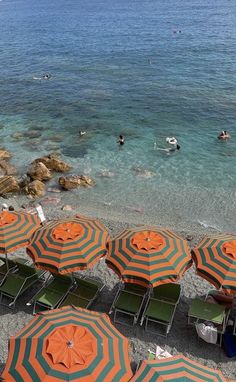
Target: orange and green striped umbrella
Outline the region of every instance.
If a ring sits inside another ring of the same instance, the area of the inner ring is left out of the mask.
[[[132,376],[128,351],[128,341],[112,324],[107,314],[90,311],[83,309],[68,306],[63,308],[49,311],[38,314],[15,337],[11,337],[9,343],[9,353],[5,369],[2,375],[3,380],[9,382],[59,382],[63,381],[78,382],[128,382]]]
[[[192,256],[196,265],[197,270],[197,274],[201,276],[211,283],[217,288],[221,289],[224,293],[236,295],[236,235],[218,235],[213,237],[207,237],[202,240],[199,245],[192,250]]]
[[[0,253],[7,253],[12,252],[18,249],[28,245],[33,234],[40,226],[41,222],[36,214],[31,214],[24,212],[19,212],[13,211],[9,212],[7,211],[2,211],[0,214]]]
[[[134,228],[125,230],[116,238],[108,242],[108,255],[106,261],[107,265],[112,269],[122,278],[124,282],[139,284],[143,286],[154,287],[165,283],[174,282],[179,279],[192,263],[190,252],[187,242],[171,231],[164,229],[159,229],[152,227],[143,227],[139,228]]]
[[[70,273],[79,270],[87,269],[95,264],[106,252],[106,245],[108,238],[108,233],[106,230],[98,220],[86,217],[80,216],[78,217],[51,222],[36,232],[32,239],[31,243],[27,248],[27,252],[31,257],[37,267],[61,274]]]
[[[188,382],[226,382],[226,378],[224,378],[223,374],[218,370],[214,370],[206,366],[201,365],[201,364],[191,360],[183,355],[179,355],[161,360],[146,360],[142,361],[141,365],[134,377],[129,381],[132,382]]]

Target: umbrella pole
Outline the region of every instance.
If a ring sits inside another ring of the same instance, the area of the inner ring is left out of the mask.
[[[5,255],[6,261],[7,271],[8,273],[9,267],[8,260],[7,253],[6,251]]]
[[[71,274],[73,285],[73,287],[76,283],[75,276],[74,277],[74,272],[71,273]]]

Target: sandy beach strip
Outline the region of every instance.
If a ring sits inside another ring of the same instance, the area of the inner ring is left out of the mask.
[[[196,275],[195,268],[193,265],[185,274],[180,282],[182,286],[182,295],[175,314],[174,323],[170,332],[167,338],[151,334],[146,333],[143,328],[138,325],[132,327],[116,324],[116,326],[129,340],[131,352],[130,355],[134,372],[140,360],[148,356],[148,350],[155,351],[157,344],[173,355],[181,353],[203,364],[213,368],[219,368],[226,377],[232,378],[236,377],[236,362],[235,358],[228,358],[225,354],[223,349],[217,346],[209,344],[198,339],[195,328],[187,325],[187,314],[192,298],[205,296],[208,290],[214,287]],[[96,209],[87,203],[80,203],[71,211],[62,211],[60,207],[68,201],[67,196],[56,205],[52,203],[46,203],[42,205],[47,219],[57,219],[65,217],[73,216],[78,213],[99,218],[108,230],[111,236],[114,237],[124,229],[131,226],[149,224],[151,225],[162,226],[161,222],[157,220],[156,222],[150,221],[139,212],[130,210],[125,214],[115,214],[111,214],[109,209],[100,207]],[[8,350],[8,338],[14,335],[20,330],[32,319],[32,307],[26,306],[26,302],[36,293],[39,286],[35,285],[34,288],[22,295],[17,302],[15,312],[3,306],[0,306],[0,312],[1,320],[0,328],[1,332],[0,351],[0,369],[3,369],[7,358]],[[104,259],[101,259],[91,270],[83,271],[83,275],[87,275],[92,277],[101,281],[106,285],[98,299],[90,308],[94,310],[108,313],[118,287],[119,279],[106,265]],[[192,249],[206,234],[215,234],[215,229],[207,229],[200,225],[188,225],[185,230],[182,223],[178,227],[168,226],[184,238],[191,234],[193,239],[188,243]],[[6,199],[0,198],[0,204],[5,203],[19,209],[23,202],[28,203],[29,201],[17,198]],[[16,255],[27,256],[24,249],[22,249],[8,256]]]

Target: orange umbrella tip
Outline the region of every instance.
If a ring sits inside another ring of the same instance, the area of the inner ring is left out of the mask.
[[[232,240],[232,241],[225,242],[222,247],[222,248],[225,253],[226,254],[232,256],[233,259],[236,259],[236,240]]]
[[[17,219],[17,216],[12,213],[11,213],[7,211],[2,211],[0,214],[0,226],[2,226],[14,223]]]
[[[47,347],[46,352],[51,358],[54,365],[60,364],[65,366],[68,369],[75,365],[85,365],[86,363],[91,357],[96,352],[95,339],[89,330],[81,326],[67,325],[67,326],[58,328],[48,337],[47,342]]]

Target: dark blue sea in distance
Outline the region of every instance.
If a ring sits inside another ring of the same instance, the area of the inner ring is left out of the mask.
[[[73,164],[75,173],[84,172],[96,179],[97,186],[90,190],[78,190],[78,197],[87,198],[89,204],[110,206],[114,211],[121,206],[129,210],[136,209],[153,218],[157,224],[164,222],[194,222],[235,233],[236,195],[236,0],[230,0],[67,0],[0,0],[0,129],[1,145],[13,152],[13,162],[24,171],[34,157],[54,151],[61,152],[62,156]],[[176,136],[182,149],[172,155],[160,149],[166,148],[165,140],[167,136]],[[221,130],[228,130],[233,138],[227,142],[218,141],[217,136]],[[117,147],[116,141],[119,134],[124,134],[126,141],[124,147]],[[45,73],[50,73],[53,77],[49,80],[38,80]],[[88,133],[82,139],[78,134],[81,129]]]

